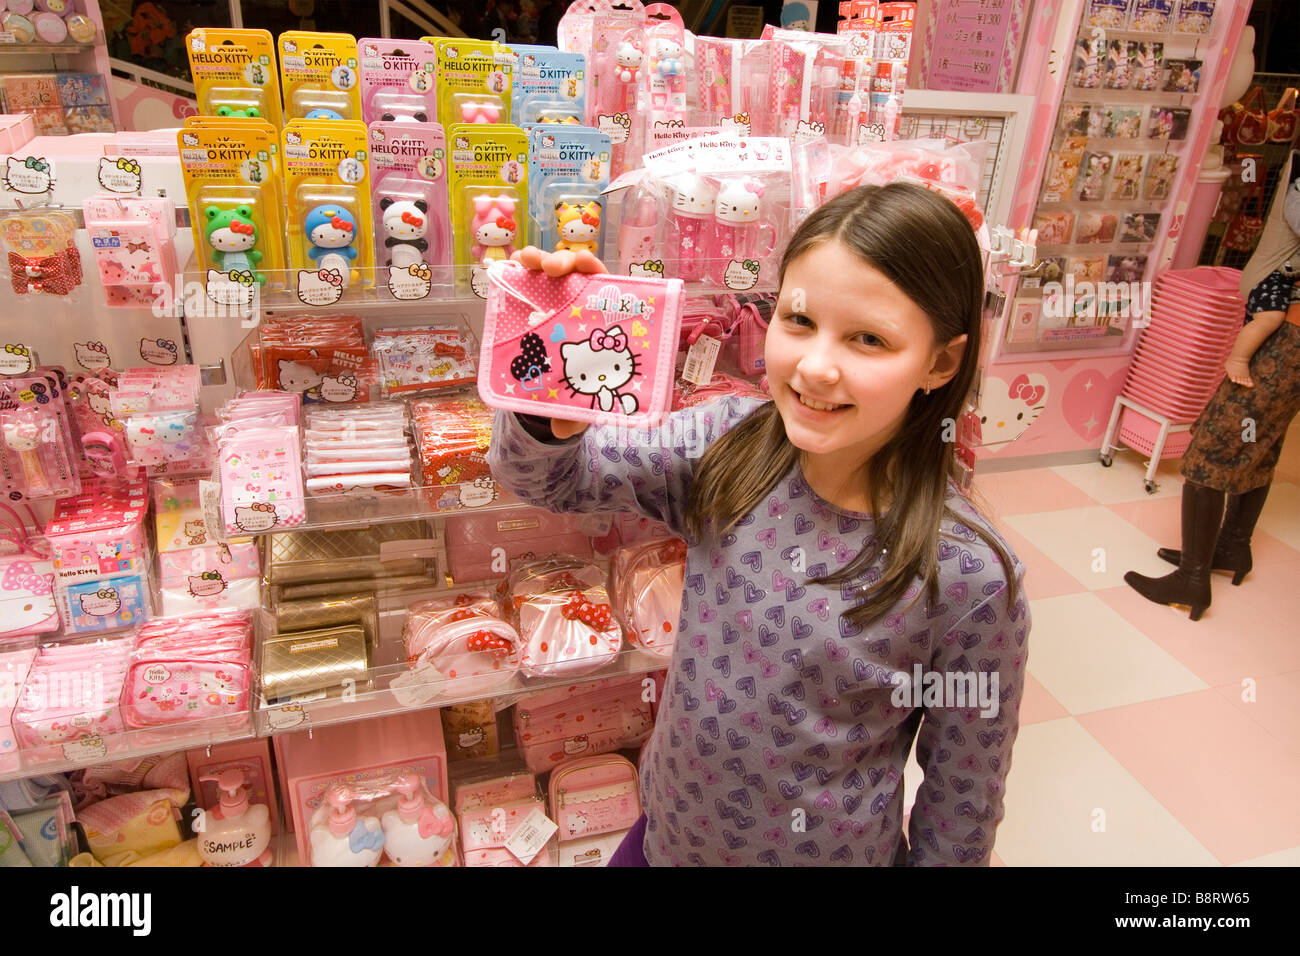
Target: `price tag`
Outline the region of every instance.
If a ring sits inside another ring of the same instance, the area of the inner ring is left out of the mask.
[[[689,349],[682,376],[684,380],[699,385],[707,385],[711,380],[721,345],[720,340],[703,334]]]
[[[539,809],[534,809],[504,844],[505,848],[515,856],[525,866],[531,862],[558,830],[558,826]]]

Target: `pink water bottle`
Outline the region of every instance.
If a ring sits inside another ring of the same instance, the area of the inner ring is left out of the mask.
[[[686,171],[669,180],[672,198],[670,222],[675,233],[679,252],[678,276],[687,282],[702,279],[705,272],[704,263],[705,247],[709,245],[709,218],[714,209],[716,190],[706,179]]]
[[[756,274],[761,262],[775,250],[778,232],[773,224],[761,219],[761,198],[765,188],[755,180],[743,178],[730,178],[722,181],[716,194],[713,229],[713,241],[708,252],[713,262],[713,277],[718,284],[730,286],[734,284],[726,281],[728,271],[734,262]]]

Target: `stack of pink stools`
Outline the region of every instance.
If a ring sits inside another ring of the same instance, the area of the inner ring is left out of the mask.
[[[1239,270],[1214,266],[1164,272],[1156,281],[1150,309],[1150,324],[1141,333],[1124,388],[1115,403],[1100,454],[1103,465],[1110,466],[1112,449],[1123,445],[1151,456],[1146,473],[1146,491],[1156,491],[1154,478],[1160,459],[1181,456],[1191,440],[1190,428],[1222,381],[1225,363],[1244,318],[1245,303],[1238,292]]]

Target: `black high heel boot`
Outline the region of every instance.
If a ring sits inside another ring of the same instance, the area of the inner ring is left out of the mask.
[[[1225,493],[1186,481],[1183,486],[1181,520],[1183,546],[1179,568],[1169,575],[1159,578],[1152,578],[1129,571],[1123,579],[1140,594],[1154,603],[1186,605],[1190,606],[1190,619],[1197,622],[1211,603],[1210,567],[1223,516]]]
[[[1240,585],[1253,566],[1250,544],[1253,532],[1272,485],[1265,485],[1242,494],[1228,496],[1225,516],[1212,561],[1211,570],[1232,572],[1233,576],[1232,582],[1234,586]],[[1181,565],[1181,551],[1177,549],[1161,548],[1156,552],[1160,558],[1174,565]]]

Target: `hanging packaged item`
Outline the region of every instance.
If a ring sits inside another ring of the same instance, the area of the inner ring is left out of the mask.
[[[496,41],[455,38],[439,38],[425,37],[425,42],[431,42],[436,51],[438,86],[438,121],[450,134],[452,126],[458,124],[487,125],[512,123],[512,90],[517,59],[512,49]]]
[[[554,279],[511,262],[495,264],[489,272],[489,297],[478,381],[480,397],[492,407],[592,422],[624,421],[637,426],[655,420],[669,405],[683,301],[682,281],[575,273]]]
[[[463,293],[472,292],[482,298],[487,296],[487,267],[491,262],[509,259],[515,250],[532,243],[526,215],[529,190],[527,136],[521,128],[504,125],[458,125],[447,128],[450,152],[449,191],[457,289]]]
[[[279,78],[276,67],[275,46],[270,33],[265,30],[223,29],[195,29],[186,36],[185,42],[200,113],[227,118],[263,118],[278,128],[283,124]]]
[[[9,501],[64,497],[77,494],[81,486],[77,463],[79,456],[74,443],[60,375],[39,366],[30,373],[0,379],[0,489]],[[32,357],[24,346],[6,346],[12,350],[7,356],[30,368]]]
[[[172,200],[167,197],[98,196],[89,198],[83,203],[84,221],[110,308],[151,306],[156,300],[155,285],[172,283],[179,271],[175,249],[175,209]]]
[[[544,125],[532,128],[529,138],[529,205],[534,241],[547,251],[587,251],[601,258],[604,246],[605,191],[608,185],[611,145],[609,135],[585,127]]]
[[[248,119],[215,124],[186,126],[177,134],[194,238],[194,246],[201,270],[206,271],[210,296],[217,287],[226,301],[250,303],[255,290],[267,282],[266,273],[285,269],[282,184],[278,164],[278,135],[272,126],[259,120]]]
[[[290,30],[279,34],[278,41],[285,121],[299,119],[336,121],[341,120],[362,121],[357,41],[348,34]]]
[[[372,171],[371,196],[377,263],[393,297],[404,300],[424,298],[434,289],[449,294],[452,281],[452,243],[448,209],[446,141],[442,128],[435,123],[372,122],[369,128],[370,160]]]
[[[511,114],[516,125],[526,129],[536,125],[581,125],[586,118],[587,58],[580,52],[564,52],[552,47],[534,45],[512,44],[511,49],[519,56],[511,94],[512,105]]]
[[[515,708],[514,727],[519,750],[530,770],[540,773],[547,771],[571,757],[609,753],[615,750],[639,745],[650,735],[654,721],[650,703],[644,700],[644,678],[638,676],[609,678],[584,684],[576,684],[528,697],[518,703]]]
[[[359,282],[364,288],[374,284],[374,233],[371,216],[367,129],[359,122],[329,120],[290,120],[283,133],[284,190],[288,208],[287,230],[290,268],[298,273],[295,279],[299,297],[308,304],[323,305],[337,301],[341,293]]]
[[[68,296],[82,284],[82,262],[75,244],[76,223],[67,213],[36,208],[9,212],[0,221],[0,237],[4,240],[13,291],[16,295],[43,294]],[[49,173],[48,164],[44,159],[28,157],[25,164],[37,175]]]
[[[437,119],[436,51],[430,43],[416,40],[383,38],[364,38],[357,41],[360,58],[361,119],[368,124],[377,122],[430,123]]]

